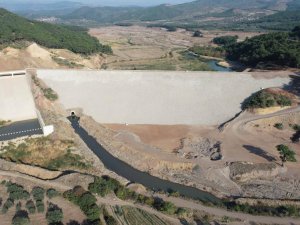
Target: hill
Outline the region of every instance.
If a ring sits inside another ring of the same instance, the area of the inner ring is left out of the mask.
[[[92,37],[83,30],[75,27],[63,26],[28,20],[12,13],[4,9],[0,9],[0,45],[5,46],[15,42],[22,41],[26,41],[35,42],[40,45],[50,48],[62,48],[67,49],[75,53],[88,54],[99,52],[109,53],[111,51],[110,47],[100,44],[97,39]]]
[[[294,8],[293,10],[289,10],[281,12],[278,12],[274,14],[267,16],[261,18],[248,24],[248,25],[253,26],[254,26],[259,29],[278,30],[290,30],[294,27],[300,24],[300,8],[298,9]]]
[[[69,14],[63,16],[62,18],[66,20],[85,20],[96,21],[99,23],[108,23],[130,21],[156,21],[163,20],[186,19],[192,19],[198,16],[205,15],[211,13],[220,13],[232,9],[263,9],[267,10],[275,6],[278,2],[278,0],[238,0],[240,1],[232,0],[197,0],[192,2],[175,5],[169,5],[165,4],[157,6],[144,8],[138,7],[83,7],[76,10]]]
[[[230,45],[226,47],[228,58],[232,60],[236,60],[248,66],[254,67],[257,66],[264,68],[268,66],[275,67],[289,67],[300,68],[300,26],[294,28],[292,32],[277,32],[260,35],[246,40],[242,42]]]

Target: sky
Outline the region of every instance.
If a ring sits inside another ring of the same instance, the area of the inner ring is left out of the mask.
[[[133,5],[142,6],[147,6],[163,4],[163,3],[176,4],[187,2],[191,2],[192,0],[142,0],[67,0],[68,1],[81,2],[85,4],[99,5],[112,6],[129,6]],[[0,3],[27,3],[52,3],[56,2],[67,1],[65,0],[8,0],[0,0]]]

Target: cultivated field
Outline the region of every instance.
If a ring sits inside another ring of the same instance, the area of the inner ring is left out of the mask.
[[[110,69],[119,70],[127,69],[131,70],[135,69],[140,70],[198,70],[200,71],[210,69],[203,60],[187,60],[179,53],[195,45],[204,45],[202,46],[212,45],[212,39],[218,36],[227,35],[238,35],[240,40],[256,35],[259,33],[236,32],[214,31],[203,31],[204,35],[202,38],[194,37],[192,32],[180,29],[175,32],[169,32],[165,29],[161,28],[150,28],[139,26],[122,27],[118,26],[110,26],[91,29],[90,34],[98,38],[101,43],[109,44],[113,50],[113,55],[108,55],[103,63],[102,68],[106,68]]]

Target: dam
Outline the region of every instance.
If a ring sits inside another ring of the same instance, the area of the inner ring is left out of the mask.
[[[250,73],[220,72],[150,71],[112,71],[72,70],[37,70],[37,76],[41,79],[59,95],[60,101],[66,109],[77,108],[82,108],[85,114],[91,116],[99,123],[114,124],[142,124],[175,125],[183,124],[188,125],[218,125],[230,119],[241,110],[241,103],[252,94],[262,89],[272,87],[281,87],[288,84],[290,80],[289,76],[262,77],[257,77]]]

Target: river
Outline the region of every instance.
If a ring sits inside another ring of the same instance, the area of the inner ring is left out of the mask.
[[[211,202],[215,204],[220,204],[222,200],[209,193],[198,189],[193,187],[183,185],[165,180],[159,178],[138,170],[134,168],[128,164],[115,157],[106,150],[97,142],[95,138],[88,134],[86,130],[80,126],[78,120],[69,117],[73,128],[75,131],[85,143],[95,154],[102,162],[106,168],[114,172],[132,182],[141,184],[146,187],[152,190],[157,191],[161,190],[166,192],[175,191],[186,197],[191,198],[205,202]]]
[[[234,71],[230,68],[223,67],[218,65],[218,61],[214,60],[211,60],[207,62],[207,63],[212,70],[222,72],[231,72]]]

